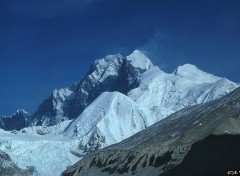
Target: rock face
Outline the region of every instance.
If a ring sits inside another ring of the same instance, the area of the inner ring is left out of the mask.
[[[31,115],[27,112],[26,111],[21,109],[22,110],[17,110],[17,112],[11,116],[0,116],[0,128],[4,129],[5,130],[11,131],[12,130],[19,130],[27,126],[28,122],[30,119]]]
[[[5,176],[32,176],[34,173],[34,169],[32,168],[26,169],[24,170],[17,167],[16,164],[14,164],[8,154],[7,154],[2,151],[0,151],[0,175]]]
[[[239,139],[240,129],[240,88],[239,88],[222,98],[206,103],[183,109],[156,123],[148,128],[117,144],[105,148],[88,155],[64,172],[61,176],[68,176],[72,175],[76,176],[81,175],[87,176],[96,175],[102,176],[109,175],[135,175],[139,176],[148,175],[156,176],[161,175],[182,175],[201,175],[221,173],[226,173],[227,166],[234,166],[239,164],[239,152],[238,147],[240,144],[235,139]],[[207,156],[210,155],[210,159],[207,163],[212,163],[204,167]],[[186,167],[191,162],[191,168],[186,172]],[[227,141],[237,145],[235,146],[228,146]],[[218,155],[217,152],[224,152],[228,152],[223,155]],[[220,159],[232,159],[231,163]],[[198,171],[193,168],[198,168],[202,166]],[[198,156],[201,162],[199,166]],[[237,152],[235,156],[233,152]],[[228,163],[223,167],[224,163]]]

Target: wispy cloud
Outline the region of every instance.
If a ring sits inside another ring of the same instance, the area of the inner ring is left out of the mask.
[[[154,32],[152,36],[150,36],[146,43],[141,47],[140,46],[140,50],[144,52],[145,54],[149,56],[154,63],[160,66],[160,68],[162,68],[166,67],[165,59],[167,59],[164,56],[164,52],[166,49],[167,37],[163,32],[157,31],[155,32]]]
[[[189,59],[187,56],[188,52],[186,52],[186,51],[189,46],[185,46],[188,44],[188,37],[183,35],[180,33],[168,31],[169,32],[163,32],[160,30],[156,30],[153,34],[140,49],[144,52],[150,57],[152,61],[162,69],[169,72],[173,71],[178,65],[182,65],[183,64],[188,63]]]

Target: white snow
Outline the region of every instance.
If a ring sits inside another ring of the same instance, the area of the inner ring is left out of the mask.
[[[122,56],[119,54],[115,55],[109,55],[104,58],[96,60],[95,62],[95,66],[94,70],[88,77],[92,82],[92,84],[96,84],[96,83],[104,81],[108,76],[117,76],[118,74],[118,72],[121,66],[121,64],[123,61],[123,56]]]
[[[196,84],[208,83],[212,83],[217,81],[221,78],[205,72],[199,69],[195,66],[190,64],[184,64],[186,65],[178,66],[176,70],[175,68],[174,74],[181,77],[191,81]]]
[[[101,145],[106,146],[120,141],[144,129],[148,126],[154,123],[156,120],[149,109],[140,107],[133,101],[128,97],[118,92],[104,92],[91,104],[87,107],[79,117],[70,125],[66,131],[65,135],[69,137],[77,138],[82,141],[81,145],[87,145],[91,142],[95,143],[100,142],[97,140],[105,139],[101,143]],[[100,139],[91,140],[98,135]]]
[[[138,50],[134,50],[136,51],[132,51],[134,52],[128,56],[127,55],[127,60],[129,60],[133,66],[144,70],[147,70],[153,66],[149,58],[142,53],[142,52]]]
[[[149,108],[154,111],[158,114],[162,112],[162,118],[172,113],[185,107],[205,102],[210,101],[214,99],[219,98],[225,95],[233,90],[238,87],[236,84],[224,78],[220,78],[202,71],[195,66],[188,64],[178,67],[172,74],[168,74],[164,72],[157,67],[153,67],[147,71],[142,74],[142,79],[139,87],[132,90],[128,93],[128,96],[141,106]],[[161,109],[165,109],[163,113]]]

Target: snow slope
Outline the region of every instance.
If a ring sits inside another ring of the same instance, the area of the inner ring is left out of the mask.
[[[140,107],[133,101],[128,97],[118,92],[104,92],[91,104],[85,109],[82,113],[66,130],[65,135],[72,138],[76,138],[80,140],[80,149],[79,154],[83,155],[90,152],[104,147],[120,141],[144,129],[154,123],[156,120],[151,111],[146,108]]]

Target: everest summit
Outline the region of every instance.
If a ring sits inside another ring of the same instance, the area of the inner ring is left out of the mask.
[[[152,64],[149,59],[145,56],[139,51],[134,51],[128,58],[124,57],[119,54],[106,56],[105,58],[96,60],[91,67],[87,74],[82,81],[74,84],[68,88],[57,90],[54,91],[51,96],[47,99],[40,105],[38,110],[34,114],[32,118],[32,124],[37,125],[42,125],[49,126],[54,125],[62,121],[69,119],[73,119],[79,116],[84,109],[91,103],[102,93],[106,91],[117,91],[126,94],[132,89],[138,87],[140,82],[142,73],[151,68]]]
[[[84,110],[91,103],[102,93],[108,91],[108,92],[117,91],[127,96],[141,106],[150,109],[158,115],[159,114],[163,118],[181,108],[213,100],[214,99],[219,98],[235,89],[238,85],[226,79],[215,76],[202,71],[195,66],[188,64],[179,67],[172,73],[165,73],[156,66],[153,65],[148,57],[144,55],[141,51],[135,50],[133,53],[125,57],[119,54],[113,55],[109,55],[104,58],[95,61],[86,75],[81,81],[76,83],[69,87],[58,90],[54,90],[50,97],[43,102],[39,107],[37,111],[33,114],[31,124],[34,125],[38,125],[51,126],[63,121],[77,118]]]

